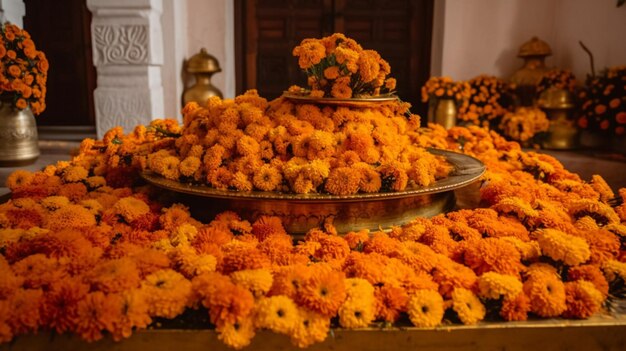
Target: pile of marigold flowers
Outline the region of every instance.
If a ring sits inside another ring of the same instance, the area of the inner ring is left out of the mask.
[[[468,81],[470,88],[470,93],[469,104],[462,107],[459,111],[458,119],[467,123],[493,128],[497,128],[501,118],[509,109],[513,104],[513,86],[505,81],[494,76],[480,75]]]
[[[141,158],[141,164],[166,178],[184,183],[203,184],[219,189],[239,191],[257,190],[305,194],[314,192],[341,195],[403,190],[420,186],[426,186],[447,175],[451,169],[448,163],[414,144],[419,137],[420,119],[408,111],[409,105],[398,100],[364,107],[330,106],[296,103],[282,97],[269,103],[252,90],[234,99],[209,98],[205,107],[192,102],[183,109],[184,124],[180,138],[171,138],[173,146],[161,148]]]
[[[306,39],[293,49],[293,55],[298,57],[299,66],[307,76],[307,82],[311,90],[307,92],[313,97],[330,97],[344,99],[376,96],[382,94],[391,94],[396,88],[396,79],[387,76],[392,72],[389,63],[382,58],[379,53],[373,50],[365,50],[355,41],[340,33],[335,34],[319,39]]]
[[[304,347],[327,339],[331,327],[357,328],[408,323],[420,328],[433,328],[449,321],[472,325],[483,320],[522,321],[530,316],[576,318],[587,318],[598,312],[615,295],[623,293],[626,270],[626,189],[620,189],[617,197],[599,175],[587,183],[547,155],[522,151],[519,145],[481,127],[455,127],[447,131],[434,124],[414,134],[416,145],[456,150],[479,158],[488,166],[480,196],[485,207],[455,211],[430,218],[419,218],[387,231],[337,233],[331,223],[310,230],[302,241],[294,242],[278,218],[263,216],[250,221],[232,212],[223,212],[206,224],[192,217],[187,206],[169,201],[156,189],[142,183],[138,175],[159,151],[175,154],[174,146],[193,154],[199,145],[183,138],[204,129],[213,131],[209,111],[223,108],[222,101],[210,100],[208,111],[192,114],[188,106],[183,128],[172,120],[157,120],[126,135],[116,127],[99,140],[86,139],[71,162],[60,162],[37,172],[17,171],[6,181],[13,198],[0,206],[0,342],[7,342],[20,335],[42,331],[76,334],[90,342],[109,336],[118,341],[161,320],[178,318],[190,309],[205,315],[224,343],[237,349],[247,346],[260,329],[287,335],[296,346]],[[235,101],[248,100],[251,105],[260,101],[248,94]],[[289,106],[283,100],[269,107]],[[242,113],[239,118],[255,118]]]
[[[433,102],[437,99],[455,99],[458,108],[467,109],[469,105],[470,93],[471,91],[469,83],[461,81],[457,82],[453,81],[450,77],[431,77],[421,89],[422,102]]]
[[[580,128],[598,132],[610,135],[622,136],[626,135],[626,66],[618,66],[607,69],[598,76],[589,76],[587,80],[586,85],[579,94],[579,98],[582,104],[582,113],[578,120],[578,125]]]
[[[540,109],[536,107],[520,107],[513,112],[509,112],[504,115],[499,125],[499,129],[503,135],[513,140],[521,142],[525,142],[532,139],[540,133],[549,131],[550,122],[545,113]]]
[[[0,92],[4,99],[8,99],[15,108],[22,110],[29,107],[36,116],[46,109],[45,101],[47,76],[49,64],[43,52],[37,50],[28,32],[9,22],[0,25]]]
[[[548,71],[544,74],[537,86],[537,95],[540,95],[544,91],[551,88],[562,89],[568,90],[570,93],[574,94],[576,91],[576,87],[577,81],[574,75],[570,70],[558,69],[555,68]]]

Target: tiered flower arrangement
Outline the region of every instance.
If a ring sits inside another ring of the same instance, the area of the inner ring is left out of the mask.
[[[520,146],[480,127],[455,127],[447,131],[435,124],[420,134],[417,142],[424,146],[444,147],[481,158],[488,168],[481,198],[488,208],[457,211],[431,218],[418,218],[387,233],[361,231],[338,234],[330,223],[310,230],[303,241],[294,243],[277,218],[263,216],[251,222],[227,211],[206,224],[194,219],[185,206],[159,200],[158,191],[140,184],[133,175],[143,167],[145,155],[161,150],[171,150],[180,129],[173,121],[154,121],[150,127],[137,127],[133,133],[124,136],[118,127],[108,132],[102,141],[85,140],[72,162],[60,162],[39,172],[17,171],[7,179],[13,198],[0,208],[0,341],[9,342],[14,336],[45,330],[76,334],[91,342],[108,335],[118,341],[157,322],[193,313],[206,316],[206,326],[214,325],[220,340],[235,349],[248,345],[259,329],[288,335],[295,346],[304,347],[327,339],[331,327],[357,328],[408,323],[421,328],[433,328],[449,321],[472,325],[484,319],[525,321],[529,316],[586,318],[598,312],[613,294],[622,293],[626,276],[626,204],[610,207],[614,195],[602,178],[595,175],[589,184],[567,170],[551,156],[521,151]],[[618,193],[622,203],[626,198],[626,188]]]
[[[43,52],[37,50],[33,41],[30,37],[29,33],[10,23],[6,23],[0,27],[0,100],[12,103],[16,108],[21,110],[29,107],[36,116],[45,110],[45,103],[48,62]]]
[[[582,115],[578,120],[578,126],[584,129],[609,135],[613,135],[622,136],[626,135],[626,66],[618,66],[606,70],[596,77],[588,77],[585,88],[579,93],[579,98],[582,104]]]
[[[458,81],[460,82],[455,82],[449,77],[431,77],[421,89],[422,102],[432,101],[436,99],[454,99],[457,104],[457,108],[467,109],[469,105],[470,93],[471,92],[470,85],[466,82]]]
[[[556,68],[550,70],[544,74],[542,78],[537,87],[537,97],[544,91],[548,89],[553,87],[559,89],[564,89],[569,91],[570,93],[575,94],[577,81],[573,73],[569,70],[557,69]]]
[[[534,107],[521,107],[512,112],[506,113],[500,122],[499,129],[503,135],[510,139],[523,143],[532,139],[543,132],[547,132],[551,123],[541,109]]]
[[[504,115],[512,107],[513,101],[513,86],[510,84],[494,76],[481,75],[468,81],[470,88],[470,95],[469,104],[460,108],[458,119],[467,123],[496,128]]]
[[[315,192],[342,195],[391,191],[400,191],[418,186],[426,186],[447,175],[450,170],[449,164],[414,144],[420,124],[418,116],[405,117],[408,112],[408,104],[397,101],[361,108],[353,108],[294,103],[282,98],[269,103],[253,90],[232,100],[222,100],[217,97],[210,98],[205,107],[189,103],[184,110],[184,125],[182,136],[175,141],[173,148],[164,149],[147,156],[145,162],[147,168],[171,180],[209,185],[218,189],[244,191],[252,190],[290,192],[303,194]]]
[[[330,36],[319,39],[304,39],[300,45],[294,48],[293,53],[298,59],[299,67],[306,73],[308,80],[308,84],[311,89],[308,93],[313,97],[328,97],[344,99],[376,96],[382,94],[389,94],[395,91],[396,80],[388,76],[391,71],[390,65],[375,50],[365,50],[355,41],[340,33],[336,33]]]

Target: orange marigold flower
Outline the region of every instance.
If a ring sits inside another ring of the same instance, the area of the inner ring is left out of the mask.
[[[604,297],[608,296],[609,288],[608,282],[602,273],[599,266],[595,265],[580,265],[582,266],[573,267],[569,268],[567,272],[567,281],[577,281],[582,280],[587,281],[592,283],[595,287]]]
[[[142,216],[150,212],[150,207],[143,201],[135,197],[129,196],[130,197],[125,197],[116,202],[113,207],[114,211],[124,219],[128,223],[132,222],[138,219]]]
[[[369,326],[371,322],[375,319],[376,311],[373,299],[370,297],[363,297],[355,296],[354,298],[346,299],[338,311],[340,325],[345,328],[363,328]]]
[[[608,227],[607,225],[601,229],[600,228],[593,230],[581,230],[574,233],[578,236],[584,239],[589,245],[591,253],[589,262],[596,264],[601,264],[606,261],[614,258],[618,255],[620,248],[620,238],[608,230],[604,229]]]
[[[88,285],[84,284],[78,279],[74,278],[64,279],[52,285],[50,290],[44,295],[44,299],[41,306],[41,313],[42,321],[41,325],[45,325],[59,333],[75,330],[80,318],[78,311],[78,303],[82,301],[89,291]]]
[[[542,229],[536,234],[538,242],[543,253],[555,260],[563,261],[567,265],[577,265],[586,262],[589,258],[591,254],[589,246],[585,240],[565,233],[555,229]]]
[[[369,230],[365,229],[357,232],[349,232],[344,235],[343,239],[347,242],[350,249],[353,250],[357,249],[358,247],[362,247],[369,239]]]
[[[178,164],[180,174],[187,177],[193,176],[200,167],[201,165],[201,159],[195,156],[188,156],[182,161]]]
[[[556,317],[562,314],[566,309],[566,296],[563,282],[555,274],[537,273],[529,277],[524,284],[524,293],[529,297],[530,301],[531,311],[542,317]]]
[[[170,269],[164,269],[155,272],[145,277],[141,284],[142,293],[147,302],[150,315],[168,318],[173,318],[182,313],[188,304],[191,296],[191,283],[182,275]]]
[[[214,272],[202,274],[194,278],[192,282],[193,292],[197,299],[201,301],[203,305],[209,309],[209,314],[212,322],[218,326],[228,323],[234,323],[248,316],[254,306],[254,298],[250,291],[240,286],[233,284],[229,277]]]
[[[16,170],[10,174],[6,181],[6,185],[11,191],[15,191],[19,187],[30,185],[34,177],[32,172],[25,170]]]
[[[76,332],[85,340],[91,342],[103,338],[102,331],[107,330],[112,330],[114,321],[117,316],[112,299],[107,299],[106,295],[101,290],[87,294],[77,305],[77,318]]]
[[[452,292],[455,288],[460,287],[467,289],[471,289],[475,286],[477,279],[476,274],[470,268],[446,258],[447,259],[441,259],[439,263],[434,265],[432,276],[434,281],[439,284],[439,293],[445,297],[450,297]]]
[[[504,298],[499,314],[504,320],[509,321],[523,321],[527,320],[530,309],[530,300],[523,292],[514,297]]]
[[[486,309],[476,295],[469,290],[462,288],[455,288],[451,294],[452,302],[452,308],[457,314],[462,323],[468,325],[475,324],[485,318]]]
[[[256,305],[256,313],[255,324],[260,328],[265,328],[277,333],[288,334],[295,328],[299,321],[299,313],[295,303],[294,303],[292,299],[286,296],[278,295],[264,298],[258,301]]]
[[[330,271],[322,271],[316,270],[305,280],[303,285],[299,287],[299,291],[296,297],[296,301],[302,305],[325,316],[330,317],[334,316],[346,297],[344,282],[344,274],[340,272]]]
[[[325,190],[334,195],[346,195],[355,194],[359,189],[360,180],[361,178],[358,170],[348,167],[340,167],[332,170],[325,184]]]
[[[41,323],[40,314],[40,307],[43,300],[43,291],[39,289],[17,289],[13,295],[8,300],[11,307],[11,310],[7,317],[7,321],[10,326],[14,334],[25,334],[31,332],[36,332]]]
[[[118,294],[112,294],[108,296],[113,313],[117,318],[113,319],[112,329],[109,329],[114,340],[118,341],[131,336],[133,330],[146,328],[152,321],[148,312],[148,305],[138,289],[131,289]]]
[[[514,276],[501,274],[493,272],[486,272],[478,278],[478,295],[483,298],[492,299],[498,299],[502,297],[507,298],[513,298],[522,292],[523,284],[518,278]]]
[[[604,301],[604,297],[601,292],[599,292],[591,282],[581,280],[565,283],[565,289],[567,309],[564,311],[563,316],[567,318],[588,318],[600,310]]]
[[[401,312],[407,311],[407,304],[409,300],[409,297],[406,290],[402,288],[386,285],[381,287],[377,287],[375,291],[376,313],[377,317],[385,321],[394,322],[399,318]]]
[[[409,317],[414,326],[422,328],[433,328],[440,324],[444,314],[444,302],[442,296],[436,291],[425,289],[414,291],[411,295],[408,302],[407,307]]]
[[[261,190],[266,191],[273,191],[281,184],[282,180],[282,176],[279,170],[269,164],[265,164],[256,172],[253,178],[253,183],[255,187]]]
[[[242,270],[231,273],[230,277],[234,284],[239,285],[248,290],[256,297],[260,297],[266,295],[273,285],[273,277],[271,272],[266,269],[251,269],[247,270]]]
[[[223,323],[216,328],[218,335],[218,339],[228,346],[238,350],[248,346],[256,334],[253,317],[243,317],[234,322]]]
[[[503,274],[507,274],[517,276],[522,268],[521,260],[521,256],[518,250],[511,244],[499,238],[486,238],[473,243],[466,248],[464,256],[464,260],[466,265],[474,270],[477,274],[481,274],[492,271]]]
[[[569,202],[569,213],[576,219],[586,216],[590,216],[601,226],[613,223],[618,223],[620,222],[619,218],[615,212],[611,207],[596,200],[586,199],[580,199],[580,200]]]
[[[52,284],[66,277],[67,273],[62,268],[58,260],[54,258],[49,258],[42,254],[33,254],[13,264],[12,267],[13,272],[23,279],[23,286],[26,288],[37,289],[42,288],[49,289]],[[13,277],[8,274],[5,283],[11,284]],[[4,288],[0,287],[0,296],[3,296],[2,289]]]
[[[88,170],[83,167],[75,165],[73,165],[64,169],[62,177],[65,182],[77,182],[85,180],[88,176],[89,173]]]
[[[138,287],[140,282],[139,272],[134,262],[128,258],[121,258],[112,260],[102,260],[89,272],[85,274],[84,281],[90,285],[93,291],[101,291],[107,293],[114,293]]]
[[[254,247],[246,247],[243,246],[234,248],[228,252],[225,253],[220,266],[219,269],[222,273],[227,274],[237,271],[247,269],[256,269],[269,268],[271,264],[269,258],[258,249]]]

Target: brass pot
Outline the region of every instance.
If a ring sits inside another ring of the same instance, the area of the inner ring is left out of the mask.
[[[428,116],[429,122],[433,122],[441,125],[447,129],[454,127],[456,125],[457,113],[457,109],[456,100],[451,98],[431,98],[429,105]]]
[[[562,149],[560,150],[574,149],[578,147],[579,133],[573,114],[575,105],[573,95],[567,90],[553,87],[542,92],[539,98],[538,103],[547,116],[550,121],[548,136],[542,143],[542,147],[548,149]]]
[[[15,108],[12,103],[0,100],[0,167],[10,167],[27,165],[33,163],[40,155],[38,144],[38,135],[35,117],[29,108],[22,110]]]

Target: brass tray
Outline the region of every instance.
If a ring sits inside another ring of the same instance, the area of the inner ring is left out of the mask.
[[[331,218],[338,231],[344,233],[352,230],[367,229],[374,230],[385,229],[404,224],[417,217],[430,217],[453,209],[456,201],[454,191],[475,182],[485,171],[485,165],[477,159],[467,155],[439,149],[428,149],[432,154],[444,157],[454,168],[448,177],[440,180],[429,186],[402,191],[347,195],[313,194],[299,194],[255,191],[243,192],[216,189],[208,186],[181,183],[166,179],[159,175],[149,171],[142,173],[142,177],[151,184],[178,194],[178,200],[189,205],[193,213],[201,219],[208,219],[222,211],[233,210],[251,221],[262,215],[278,216],[282,219],[286,230],[291,234],[304,234],[311,228],[318,226]]]
[[[359,97],[347,99],[324,97],[321,98],[303,94],[293,93],[285,91],[282,96],[290,100],[302,103],[320,104],[329,105],[335,105],[366,108],[373,104],[377,104],[399,100],[398,96],[391,94],[380,95],[372,97]]]

